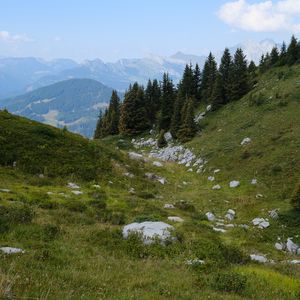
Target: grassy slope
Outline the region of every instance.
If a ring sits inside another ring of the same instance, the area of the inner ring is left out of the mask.
[[[297,258],[274,250],[274,244],[278,236],[285,238],[299,233],[299,218],[291,213],[288,197],[299,176],[300,158],[299,154],[300,136],[299,102],[300,92],[299,77],[300,71],[299,67],[291,69],[279,69],[264,75],[253,93],[252,100],[262,104],[249,106],[250,95],[240,101],[229,105],[218,112],[209,114],[203,121],[204,130],[201,135],[187,145],[209,161],[204,175],[186,172],[186,168],[169,163],[163,168],[156,168],[148,164],[139,164],[129,161],[125,155],[111,150],[115,139],[109,139],[106,146],[85,140],[80,137],[0,112],[0,128],[7,132],[0,131],[1,155],[15,154],[2,162],[11,164],[15,160],[19,169],[15,170],[10,167],[0,167],[0,188],[10,188],[12,193],[0,193],[0,203],[7,207],[28,205],[36,213],[31,223],[12,222],[7,230],[0,233],[0,245],[17,246],[26,250],[26,254],[11,256],[1,255],[0,274],[0,294],[11,283],[12,287],[11,296],[47,299],[205,299],[298,299],[300,267],[283,264],[263,265],[246,262],[233,246],[246,254],[261,253],[276,261]],[[182,242],[164,248],[158,245],[148,248],[143,247],[135,240],[123,241],[120,235],[119,224],[136,220],[149,219],[167,221],[167,215],[176,215],[185,218],[184,224],[174,224]],[[225,234],[214,233],[203,216],[205,212],[212,211],[223,217],[228,207],[237,210],[236,224],[250,224],[251,219],[258,216],[267,218],[269,209],[280,208],[280,220],[271,220],[271,226],[267,230],[232,228]],[[246,276],[248,280],[244,291],[240,294],[218,292],[211,284],[215,279],[215,275],[224,270]],[[179,209],[168,211],[163,209],[163,203],[173,203],[183,199],[194,205],[196,212]],[[146,170],[167,177],[169,183],[165,186],[145,180],[142,175]],[[65,185],[70,179],[82,185],[83,196],[74,196]],[[206,267],[193,269],[185,265],[185,260],[192,258],[206,259]],[[217,167],[222,171],[216,175],[216,182],[222,185],[221,191],[211,191],[212,183],[206,179]],[[228,182],[233,179],[241,180],[241,186],[237,189],[228,189]],[[107,202],[107,209],[95,209],[95,200]],[[253,141],[250,145],[241,147],[239,142],[248,135]],[[131,179],[121,175],[127,170],[136,176]],[[253,178],[258,178],[258,186],[253,186],[248,183]],[[40,179],[37,174],[45,172],[45,164],[48,176]],[[94,182],[101,185],[100,191],[93,187]],[[128,191],[132,186],[137,193],[132,195]],[[263,194],[265,198],[255,199],[257,193]],[[69,198],[58,194],[64,192]],[[182,181],[188,182],[187,186],[182,185]],[[54,195],[46,195],[50,190]],[[61,168],[62,162],[67,168]]]

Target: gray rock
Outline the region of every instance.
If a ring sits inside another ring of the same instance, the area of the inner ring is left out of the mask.
[[[209,176],[208,179],[210,181],[214,181],[215,179],[215,177],[213,176]]]
[[[171,238],[171,232],[174,227],[166,223],[162,222],[153,222],[147,221],[149,222],[136,223],[132,223],[127,225],[123,227],[122,233],[124,238],[128,238],[129,234],[131,233],[135,233],[140,234],[144,244],[148,245],[154,242],[155,239],[159,239],[162,243]]]
[[[253,225],[256,226],[257,226],[262,229],[268,228],[270,226],[270,222],[269,224],[268,220],[266,220],[263,218],[256,218],[252,220]]]
[[[215,171],[214,169],[214,174],[221,172],[220,171],[220,169],[216,169]]]
[[[286,249],[290,252],[294,254],[298,254],[298,252],[299,246],[292,241],[291,238],[288,238],[286,244]]]
[[[252,185],[256,185],[257,183],[257,179],[252,179],[251,182]]]
[[[278,216],[279,218],[277,211],[279,210],[275,209],[270,211],[269,210],[269,214],[272,219],[278,219]]]
[[[8,189],[0,189],[0,192],[6,193],[10,193],[11,191]]]
[[[287,262],[290,264],[297,264],[298,265],[299,264],[300,266],[300,260],[291,260]]]
[[[280,250],[284,250],[285,248],[285,244],[276,242],[275,245],[275,249]]]
[[[68,187],[72,189],[80,189],[80,185],[79,187],[77,184],[70,182],[67,184],[67,188]]]
[[[225,216],[228,220],[232,221],[235,217],[235,211],[231,209],[229,209],[226,214]]]
[[[184,221],[181,217],[175,216],[169,216],[168,219],[170,221],[182,223],[180,222],[184,222]]]
[[[129,152],[128,155],[130,159],[138,161],[145,161],[145,160],[144,156],[138,153],[134,152]]]
[[[175,209],[175,206],[172,204],[165,204],[164,207],[166,209]]]
[[[212,109],[212,105],[207,105],[206,110],[207,112],[211,110]]]
[[[73,194],[77,195],[81,195],[84,193],[81,191],[75,190],[77,191],[72,191]]]
[[[226,233],[226,230],[221,228],[213,227],[213,230],[217,232]]]
[[[162,163],[158,161],[154,161],[153,164],[154,166],[159,167],[163,167],[163,164]]]
[[[164,137],[167,142],[171,142],[173,139],[172,134],[170,132],[166,132],[164,135]]]
[[[130,178],[134,178],[134,174],[128,172],[124,172],[126,173],[123,173],[123,175]]]
[[[186,263],[188,265],[200,265],[205,264],[205,261],[204,260],[196,259],[189,259],[191,260],[187,260]]]
[[[250,144],[248,143],[251,143],[251,138],[247,137],[243,139],[241,143],[242,147],[244,145]]]
[[[262,263],[264,263],[268,262],[268,259],[264,256],[263,255],[251,254],[250,256],[251,260],[256,261]]]
[[[25,251],[23,249],[10,247],[1,247],[0,250],[1,251],[6,254],[14,254],[21,253],[25,253]]]
[[[240,184],[240,182],[236,180],[234,180],[230,182],[229,185],[230,188],[235,188],[239,186]]]
[[[211,221],[215,221],[216,218],[214,214],[210,212],[208,212],[205,214],[208,220]]]
[[[221,187],[218,183],[216,186],[215,184],[212,188],[212,190],[220,190],[221,188]]]

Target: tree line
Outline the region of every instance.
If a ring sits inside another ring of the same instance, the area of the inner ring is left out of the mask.
[[[197,131],[194,115],[195,109],[201,104],[212,104],[212,110],[216,110],[230,102],[238,100],[250,91],[255,83],[257,74],[262,73],[273,67],[286,65],[290,66],[300,61],[300,44],[293,35],[288,48],[284,42],[281,49],[274,47],[271,52],[262,56],[258,67],[252,60],[249,64],[241,48],[238,48],[232,57],[229,48],[225,48],[219,67],[212,53],[208,54],[202,72],[197,63],[194,68],[191,63],[185,67],[182,78],[176,87],[166,72],[160,82],[156,79],[148,81],[146,88],[136,83],[130,85],[124,96],[122,103],[116,91],[113,91],[109,105],[104,113],[100,112],[94,136],[95,139],[118,134],[133,135],[142,133],[154,127],[160,132],[160,141],[163,146],[163,134],[169,130],[174,138],[184,142],[193,138]]]

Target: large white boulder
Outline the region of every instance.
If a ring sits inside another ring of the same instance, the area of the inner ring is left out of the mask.
[[[300,249],[298,245],[291,240],[291,238],[288,238],[287,241],[286,245],[286,249],[290,252],[294,254],[300,254]]]
[[[166,141],[167,142],[171,142],[173,139],[172,134],[170,132],[166,132],[164,135],[164,137]]]
[[[240,184],[240,182],[236,180],[234,180],[229,183],[230,188],[235,188],[239,186]]]
[[[136,223],[132,223],[127,225],[123,227],[123,229],[122,233],[124,238],[128,238],[128,237],[131,233],[135,233],[140,234],[144,244],[148,245],[152,243],[158,238],[161,242],[165,242],[166,240],[171,238],[171,232],[174,227],[166,223],[162,222],[156,222],[146,221],[148,222]]]
[[[25,253],[25,251],[23,249],[10,247],[1,247],[0,250],[1,251],[6,254],[14,254],[21,253]]]

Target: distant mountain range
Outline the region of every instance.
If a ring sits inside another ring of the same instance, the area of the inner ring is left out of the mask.
[[[122,59],[114,63],[105,63],[99,59],[85,61],[82,63],[78,63],[69,59],[58,59],[49,62],[38,58],[0,58],[0,97],[4,98],[23,93],[64,80],[76,78],[84,78],[93,79],[120,91],[126,90],[130,83],[137,81],[142,84],[145,84],[149,78],[161,78],[164,72],[168,72],[176,84],[182,75],[186,63],[197,63],[203,68],[206,56],[189,55],[179,52],[169,57],[151,56],[139,59]],[[270,50],[277,44],[273,41],[267,40],[260,42],[249,41],[230,48],[232,54],[239,46],[243,49],[249,61],[254,60],[257,64],[262,54]],[[223,51],[214,53],[219,62]]]
[[[0,100],[0,108],[6,107],[10,112],[58,127],[62,127],[66,126],[69,130],[80,133],[83,135],[90,137],[92,136],[100,109],[107,107],[112,91],[112,89],[94,80],[88,79],[72,79],[63,81],[14,97],[4,100]]]

